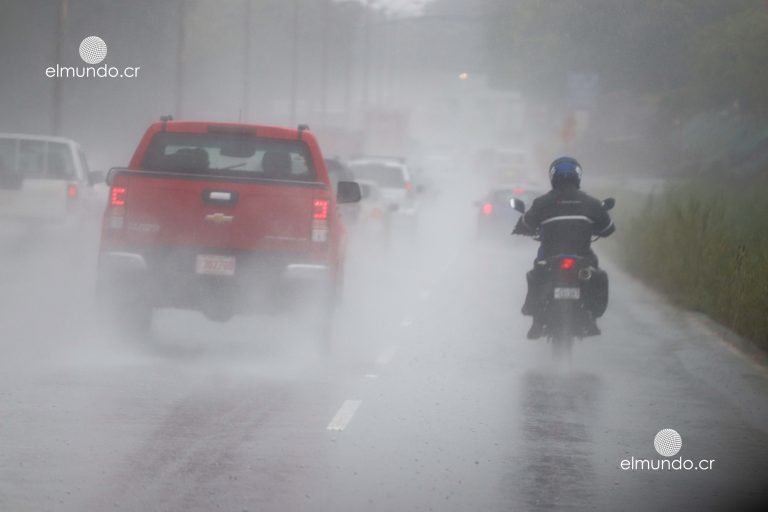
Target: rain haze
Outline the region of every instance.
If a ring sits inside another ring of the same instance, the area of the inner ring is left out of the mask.
[[[358,0],[0,0],[0,511],[338,511],[765,510],[768,446],[768,6],[764,0]]]

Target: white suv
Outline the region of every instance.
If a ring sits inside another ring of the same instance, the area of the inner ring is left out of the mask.
[[[384,199],[398,207],[395,216],[415,218],[417,212],[414,186],[408,166],[401,160],[393,158],[378,158],[373,157],[356,159],[348,162],[348,167],[356,180],[375,182],[380,188]]]
[[[31,221],[65,221],[90,210],[89,205],[97,201],[93,191],[93,185],[104,179],[101,173],[89,171],[84,153],[77,143],[69,139],[55,137],[0,133],[0,219]]]

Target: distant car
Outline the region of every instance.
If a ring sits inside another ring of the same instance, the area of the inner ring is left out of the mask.
[[[456,162],[452,157],[447,154],[430,154],[420,160],[419,169],[417,180],[417,190],[420,185],[424,192],[428,194],[438,193],[443,185],[448,181],[453,179],[457,167]]]
[[[77,220],[83,216],[98,218],[98,198],[92,187],[103,180],[103,173],[89,171],[84,152],[76,142],[66,138],[17,134],[0,134],[0,219],[60,223]]]
[[[331,185],[331,190],[334,194],[340,181],[353,181],[353,177],[351,172],[345,163],[337,157],[324,159],[329,178]],[[339,214],[345,226],[351,226],[355,224],[358,216],[360,207],[359,203],[347,203],[338,205]]]
[[[361,191],[362,200],[354,205],[358,207],[356,219],[350,229],[350,236],[356,240],[371,244],[379,248],[385,247],[389,244],[391,221],[392,214],[398,210],[397,205],[387,200],[378,184],[372,181],[358,180]]]
[[[339,181],[352,181],[352,173],[342,160],[336,157],[324,159],[333,191],[335,191]]]
[[[476,156],[475,167],[480,175],[490,184],[510,183],[533,180],[537,174],[535,168],[534,159],[528,151],[518,148],[507,148],[503,149],[487,149],[479,152]]]
[[[399,159],[379,157],[367,158],[350,161],[348,166],[356,181],[368,181],[376,183],[380,187],[383,198],[397,206],[395,222],[405,221],[414,224],[417,219],[417,207],[412,176],[407,165]]]
[[[484,238],[508,238],[515,224],[520,216],[519,212],[514,209],[514,199],[521,199],[528,207],[533,200],[542,193],[537,190],[533,190],[527,186],[522,185],[504,185],[491,189],[481,200],[476,202],[478,209],[478,235]]]
[[[402,164],[406,164],[408,160],[406,157],[397,155],[373,155],[370,154],[366,155],[358,155],[351,158],[352,161],[359,161],[363,160],[367,161],[392,162]]]

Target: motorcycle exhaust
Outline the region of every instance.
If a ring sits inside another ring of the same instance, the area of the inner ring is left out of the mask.
[[[592,275],[592,269],[590,268],[583,268],[579,270],[578,274],[578,278],[583,281],[587,281],[591,279]]]

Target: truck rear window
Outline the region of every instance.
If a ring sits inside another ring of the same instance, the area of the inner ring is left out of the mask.
[[[164,132],[156,134],[153,138],[144,157],[143,166],[145,170],[190,174],[220,175],[227,177],[259,177],[271,179],[302,181],[314,181],[317,175],[305,142],[262,138],[242,134],[213,133],[197,134]]]

